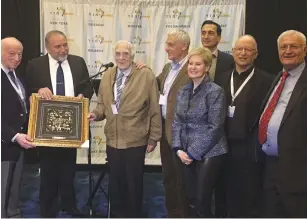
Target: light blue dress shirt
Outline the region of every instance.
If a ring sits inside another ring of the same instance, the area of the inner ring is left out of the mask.
[[[305,67],[305,62],[301,64],[296,68],[288,72],[289,74],[285,82],[285,84],[280,97],[271,118],[268,125],[267,134],[267,140],[262,146],[262,150],[269,156],[278,156],[278,132],[287,106],[292,94],[294,88]],[[271,94],[264,111],[264,113],[276,89],[281,81],[281,78],[278,83],[276,85],[273,92]],[[284,73],[285,69],[283,69]]]

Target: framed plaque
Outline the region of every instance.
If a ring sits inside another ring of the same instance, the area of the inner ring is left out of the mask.
[[[47,100],[42,98],[36,93],[30,97],[31,104],[30,105],[30,115],[28,129],[28,135],[34,140],[33,144],[37,146],[58,147],[65,147],[78,148],[88,139],[89,131],[89,123],[87,117],[88,113],[89,101],[87,98],[82,98],[62,96],[53,96],[52,100]]]

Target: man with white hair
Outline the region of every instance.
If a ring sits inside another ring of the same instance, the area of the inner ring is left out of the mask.
[[[306,114],[307,110],[307,67],[305,62],[305,58],[307,49],[306,44],[306,37],[300,32],[293,30],[289,30],[282,33],[277,40],[279,57],[281,63],[283,68],[276,77],[264,101],[261,110],[262,114],[259,121],[258,140],[265,155],[264,182],[263,180],[264,194],[264,199],[262,203],[264,204],[264,217],[307,217],[307,118]]]
[[[23,47],[20,41],[12,37],[8,37],[1,40],[1,218],[14,217],[22,217],[19,205],[19,198],[24,157],[24,149],[34,148],[34,146],[29,136],[25,134],[27,129],[28,115],[28,106],[27,95],[22,82],[17,76],[15,72],[21,61],[22,57]]]
[[[114,54],[116,66],[107,70],[104,75],[101,81],[99,90],[97,106],[88,116],[90,121],[98,121],[106,119],[105,130],[107,148],[106,149],[107,157],[110,169],[110,193],[111,213],[116,217],[126,217],[135,218],[141,216],[142,208],[143,184],[144,161],[146,152],[149,153],[153,151],[157,143],[161,137],[161,119],[160,110],[158,102],[158,86],[154,75],[151,70],[147,68],[137,69],[133,63],[134,53],[132,44],[130,42],[121,40],[116,43]]]
[[[187,73],[187,58],[190,42],[190,37],[184,30],[178,30],[168,34],[165,46],[165,50],[168,55],[168,59],[172,62],[167,63],[164,67],[161,74],[157,77],[158,85],[159,83],[160,97],[159,104],[161,105],[162,121],[162,137],[160,143],[161,160],[162,164],[164,191],[165,189],[165,201],[167,212],[167,216],[176,218],[181,217],[188,217],[188,205],[187,196],[185,193],[184,184],[183,169],[184,165],[181,161],[171,149],[172,139],[172,126],[178,90],[183,86],[187,84],[189,80]]]

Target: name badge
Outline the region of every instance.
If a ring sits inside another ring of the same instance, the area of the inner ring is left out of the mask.
[[[113,114],[118,114],[118,112],[117,108],[115,104],[111,104],[111,106]]]
[[[159,103],[159,105],[167,105],[167,99],[166,95],[164,95],[160,94]]]
[[[233,118],[235,111],[235,106],[228,106],[228,117]]]

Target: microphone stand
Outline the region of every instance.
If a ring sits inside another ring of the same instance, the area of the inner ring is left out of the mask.
[[[97,92],[95,92],[94,84],[94,79],[106,71],[109,67],[110,66],[105,66],[105,69],[102,71],[101,70],[102,67],[104,67],[104,65],[102,64],[99,69],[97,74],[96,74],[81,82],[80,83],[79,85],[87,84],[89,83],[90,96],[94,95],[94,91],[96,94],[97,96]],[[93,194],[92,193],[93,181],[93,177],[91,163],[91,132],[89,129],[89,141],[88,156],[89,174],[89,195]],[[92,199],[90,199],[86,205],[88,206],[88,213],[89,217],[93,217],[93,208]]]

